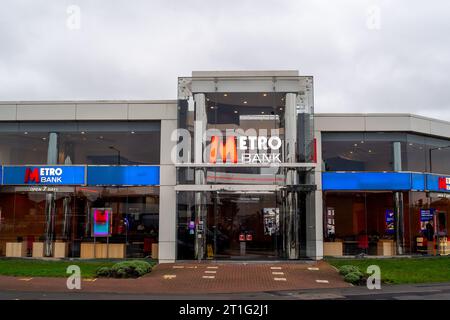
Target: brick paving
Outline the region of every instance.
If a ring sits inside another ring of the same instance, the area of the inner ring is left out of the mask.
[[[214,262],[161,264],[155,267],[151,273],[138,279],[83,279],[81,291],[90,292],[151,294],[186,294],[219,293],[263,292],[274,291],[326,288],[345,288],[351,286],[344,282],[335,269],[324,261],[307,263],[212,263]],[[60,292],[77,291],[66,289],[66,278],[46,278],[12,277],[0,276],[0,290],[32,291],[45,292]]]

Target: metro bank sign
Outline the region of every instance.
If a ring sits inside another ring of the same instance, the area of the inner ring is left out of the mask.
[[[4,166],[3,179],[3,184],[6,185],[82,185],[86,184],[86,174],[84,166]]]
[[[438,180],[438,189],[441,190],[450,191],[450,177],[439,177]]]
[[[263,136],[230,136],[225,139],[225,142],[221,142],[222,137],[218,136],[212,136],[209,148],[209,163],[217,163],[218,158],[224,163],[226,163],[228,159],[230,163],[249,163],[253,164],[258,163],[281,163],[279,149],[281,148],[282,142],[280,138],[276,136],[267,137]],[[272,151],[269,154],[268,151]]]

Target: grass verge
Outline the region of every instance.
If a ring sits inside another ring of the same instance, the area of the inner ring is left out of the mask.
[[[68,266],[73,265],[80,266],[82,278],[94,278],[96,270],[100,267],[112,267],[117,262],[127,260],[54,260],[32,259],[8,258],[0,258],[0,275],[13,276],[40,277],[65,277],[70,276],[66,272]],[[149,262],[153,267],[156,263],[155,261],[146,259],[145,261]]]
[[[450,282],[450,257],[424,257],[422,258],[403,258],[365,259],[339,259],[327,258],[326,261],[332,265],[338,268],[344,265],[353,265],[358,267],[362,272],[366,272],[369,265],[378,265],[381,270],[381,280],[385,283],[396,284],[419,283],[446,282]]]

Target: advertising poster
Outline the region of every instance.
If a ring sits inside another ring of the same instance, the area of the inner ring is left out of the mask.
[[[326,223],[327,227],[327,233],[328,237],[333,237],[335,234],[335,209],[331,207],[328,207],[327,210],[327,215],[326,219],[327,219]]]
[[[387,209],[385,215],[385,230],[386,234],[393,234],[395,229],[394,222],[394,211],[391,209]]]
[[[270,236],[276,233],[279,229],[279,208],[263,208],[264,226],[264,235],[268,235]]]
[[[110,208],[93,208],[92,211],[92,224],[93,222],[92,235],[94,237],[107,237],[111,235],[111,230],[110,225],[111,227],[112,209]]]
[[[426,230],[426,226],[429,222],[430,223],[433,225],[433,218],[435,210],[436,209],[431,208],[429,209],[421,209],[420,212],[420,227],[421,231],[425,231]]]

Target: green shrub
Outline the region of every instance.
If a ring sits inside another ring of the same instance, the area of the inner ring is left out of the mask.
[[[99,267],[96,271],[96,276],[99,277],[109,277],[111,274],[111,268],[107,267]]]
[[[344,276],[344,280],[347,282],[354,284],[360,284],[363,279],[364,275],[360,272],[358,271],[356,272],[352,272],[348,273]]]
[[[113,265],[110,270],[110,276],[118,278],[134,278],[142,276],[147,273],[151,271],[151,266],[148,262],[139,260],[134,260],[128,261],[119,262]]]
[[[339,273],[344,276],[348,274],[353,272],[357,272],[361,273],[361,272],[357,266],[349,265],[344,265],[339,268]]]

